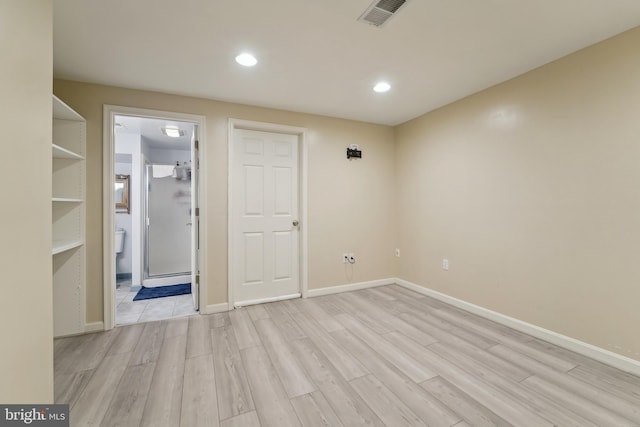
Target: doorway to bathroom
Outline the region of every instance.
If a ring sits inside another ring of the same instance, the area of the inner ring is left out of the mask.
[[[199,245],[200,218],[199,197],[199,163],[200,159],[199,134],[204,123],[198,116],[190,117],[173,113],[131,111],[127,108],[105,106],[105,123],[111,122],[109,150],[113,157],[108,166],[113,171],[110,189],[110,221],[105,221],[105,241],[113,240],[112,262],[105,257],[105,290],[105,329],[118,325],[174,318],[198,313],[202,297],[199,286],[202,276],[199,260],[201,253]],[[114,230],[107,240],[107,229]]]

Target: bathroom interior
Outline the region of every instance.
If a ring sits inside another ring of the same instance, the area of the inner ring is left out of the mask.
[[[191,291],[193,250],[192,245],[192,194],[194,182],[192,178],[192,140],[197,130],[193,123],[182,122],[132,116],[115,116],[115,154],[114,159],[115,181],[114,191],[115,209],[115,235],[116,287],[115,291],[116,313],[115,323],[119,325],[165,319],[195,314],[197,310],[197,299]]]

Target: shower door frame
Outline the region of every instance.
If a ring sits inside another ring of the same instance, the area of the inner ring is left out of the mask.
[[[144,177],[143,181],[145,184],[144,211],[143,216],[145,223],[143,229],[143,262],[142,281],[148,280],[170,278],[176,276],[192,276],[191,265],[190,263],[189,270],[180,272],[150,275],[150,257],[149,243],[150,233],[149,229],[150,223],[149,198],[149,187],[151,183],[149,174],[149,170],[155,165],[160,163],[147,163],[144,167]],[[192,258],[197,254],[191,254]],[[191,195],[190,197],[190,206],[191,204]],[[192,247],[192,242],[190,244]]]
[[[103,259],[103,318],[102,325],[96,325],[94,329],[111,330],[115,325],[115,278],[116,274],[115,259],[115,203],[113,191],[115,180],[115,116],[126,116],[187,122],[195,124],[198,130],[198,162],[204,166],[207,158],[205,116],[139,108],[103,104]],[[200,314],[208,314],[207,299],[207,271],[206,267],[207,253],[207,239],[198,239],[198,250],[192,256],[200,260],[198,267],[199,278],[198,303]],[[206,206],[206,168],[198,168],[199,173],[198,182],[199,236],[206,236],[207,225]]]

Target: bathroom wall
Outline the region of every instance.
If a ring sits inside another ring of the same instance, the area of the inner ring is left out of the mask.
[[[132,286],[140,286],[142,283],[142,279],[143,221],[141,214],[143,207],[143,196],[142,187],[143,171],[145,159],[144,152],[148,151],[143,143],[139,134],[131,133],[116,133],[115,142],[115,150],[116,154],[127,154],[131,156],[130,187],[130,215],[127,215],[131,223],[130,230],[125,237],[125,243],[131,246],[131,250],[130,254],[132,281]],[[115,214],[117,228],[118,217],[126,214]],[[118,266],[118,258],[115,265]]]
[[[115,218],[115,229],[119,228],[125,230],[124,243],[124,251],[116,256],[116,274],[131,274],[132,272],[132,210],[130,209],[129,213],[116,213]],[[115,174],[130,175],[130,187],[132,179],[132,154],[116,154]]]
[[[123,252],[116,257],[116,274],[128,273],[132,275],[132,285],[136,286],[142,283],[144,275],[144,231],[143,226],[144,220],[141,216],[145,202],[144,179],[144,165],[148,163],[167,164],[173,164],[177,161],[183,162],[191,159],[190,150],[182,150],[153,147],[146,137],[133,133],[116,133],[116,152],[115,173],[120,174],[130,175],[131,197],[130,213],[115,213],[115,227],[125,229],[125,247]]]
[[[189,162],[191,159],[191,152],[189,149],[185,150],[177,149],[169,149],[153,147],[149,147],[148,160],[153,164],[171,164],[175,165],[176,161],[180,161],[181,164],[185,161]]]

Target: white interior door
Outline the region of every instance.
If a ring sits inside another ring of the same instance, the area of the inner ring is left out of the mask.
[[[232,146],[232,219],[233,259],[231,264],[233,269],[233,296],[235,305],[243,305],[277,299],[300,297],[299,270],[299,235],[298,218],[299,208],[298,195],[299,191],[298,174],[298,137],[294,135],[236,129]]]

